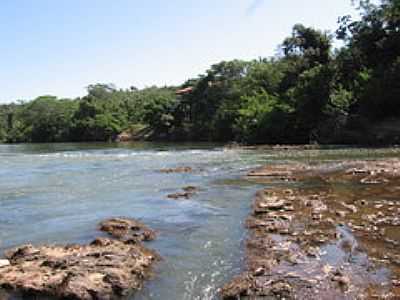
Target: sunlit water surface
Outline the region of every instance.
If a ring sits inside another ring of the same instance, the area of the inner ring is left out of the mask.
[[[239,273],[243,266],[243,248],[246,235],[243,223],[250,210],[253,195],[261,186],[241,179],[249,169],[263,164],[295,161],[318,162],[324,160],[388,157],[400,155],[398,149],[353,149],[333,148],[322,150],[265,150],[261,151],[253,150],[225,149],[221,146],[204,144],[154,144],[136,143],[122,145],[108,144],[0,145],[0,251],[24,243],[85,243],[100,235],[96,228],[97,223],[106,218],[117,216],[133,217],[141,220],[158,232],[158,238],[147,245],[160,253],[163,259],[155,268],[155,277],[145,284],[144,289],[134,295],[131,299],[214,299],[220,286]],[[181,188],[189,185],[198,187],[199,191],[192,199],[180,201],[166,199],[168,194],[178,192]],[[162,174],[159,169],[187,166],[194,168],[193,173],[181,174]]]

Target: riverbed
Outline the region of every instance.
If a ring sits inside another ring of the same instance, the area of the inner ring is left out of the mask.
[[[268,187],[268,183],[263,183],[242,179],[249,170],[262,165],[295,162],[314,163],[355,159],[369,159],[399,157],[400,148],[370,149],[330,147],[318,150],[284,149],[229,149],[215,144],[170,144],[134,143],[129,144],[70,144],[0,145],[0,251],[25,243],[46,244],[86,243],[99,235],[96,227],[99,221],[112,217],[122,216],[138,219],[157,231],[159,237],[146,245],[156,250],[163,258],[155,267],[153,279],[146,283],[144,289],[134,295],[131,299],[215,299],[220,287],[244,269],[244,247],[247,233],[243,223],[251,210],[253,197],[257,190]],[[199,190],[189,199],[176,200],[167,198],[169,194],[176,193],[186,186],[194,186]],[[192,168],[192,172],[165,174],[159,170],[184,166]]]

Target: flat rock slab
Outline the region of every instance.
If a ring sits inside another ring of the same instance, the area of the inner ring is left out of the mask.
[[[5,253],[10,265],[0,268],[0,287],[10,292],[15,292],[30,296],[49,296],[64,299],[81,299],[85,300],[104,299],[117,299],[128,295],[142,287],[143,281],[149,277],[152,264],[160,258],[155,252],[146,248],[136,239],[118,240],[107,238],[97,238],[92,243],[85,245],[69,245],[65,246],[53,245],[37,246],[27,245],[16,248]]]
[[[281,182],[304,181],[313,178],[318,178],[330,182],[358,182],[367,185],[378,185],[388,183],[393,180],[400,179],[400,159],[387,159],[385,160],[352,160],[337,162],[331,162],[315,165],[309,165],[300,163],[276,164],[267,165],[254,169],[247,173],[246,178],[260,183]]]
[[[319,212],[326,212],[326,208],[320,209],[320,200],[314,195],[300,191],[276,188],[259,191],[256,195],[253,207],[253,212],[246,224],[250,232],[250,236],[246,244],[247,271],[221,288],[221,298],[226,299],[356,299],[357,295],[365,296],[364,290],[371,281],[369,274],[363,270],[357,270],[350,264],[344,266],[340,263],[332,265],[321,259],[321,248],[326,241],[339,244],[343,242],[337,239],[335,226],[330,224],[325,220],[316,222],[312,216],[316,207]],[[365,281],[360,283],[360,278]],[[315,208],[312,203],[316,202]]]
[[[276,181],[296,181],[300,179],[303,174],[309,171],[307,166],[300,164],[286,164],[282,165],[268,165],[255,169],[247,173],[247,178],[262,178],[263,180]]]
[[[249,231],[249,237],[246,244],[246,271],[221,288],[220,295],[223,299],[391,299],[400,299],[400,237],[398,233],[400,224],[400,188],[400,159],[386,159],[382,160],[350,161],[331,162],[315,165],[290,164],[265,166],[249,172],[247,177],[267,178],[268,188],[256,193],[251,214],[245,223]],[[284,184],[278,181],[302,181],[306,184]]]

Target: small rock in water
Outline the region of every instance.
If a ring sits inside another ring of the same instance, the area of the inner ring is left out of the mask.
[[[311,257],[318,257],[320,253],[320,249],[317,247],[309,247],[306,251],[307,255]]]
[[[194,186],[187,186],[183,188],[183,191],[190,193],[194,193],[198,191],[198,188]]]
[[[392,284],[397,287],[400,287],[400,280],[398,280],[394,279],[393,281],[392,279]]]
[[[256,276],[260,276],[264,274],[265,273],[265,269],[261,267],[259,268],[258,268],[254,271],[254,275]]]
[[[332,279],[334,281],[339,283],[339,285],[343,286],[341,287],[346,287],[346,288],[350,285],[350,281],[349,277],[346,276],[341,274],[337,274],[339,275],[335,275]]]
[[[176,199],[174,200],[181,199],[188,199],[193,195],[192,193],[184,192],[180,192],[176,193],[167,195],[167,198],[172,199]]]
[[[172,199],[176,199],[174,200],[185,198],[183,199],[188,199],[195,195],[198,189],[196,187],[192,186],[189,186],[182,188],[183,192],[179,192],[167,195],[167,198]]]
[[[176,173],[188,173],[193,171],[194,170],[190,167],[178,167],[176,168],[169,168],[160,170],[161,173],[167,173],[165,174]]]
[[[100,230],[106,232],[115,238],[123,240],[140,241],[149,241],[155,239],[155,232],[140,222],[136,220],[127,218],[111,218],[100,223]]]

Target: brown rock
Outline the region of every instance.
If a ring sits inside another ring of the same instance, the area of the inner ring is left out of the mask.
[[[198,188],[194,186],[187,186],[182,189],[182,190],[189,193],[194,193],[198,191]]]
[[[264,190],[266,191],[261,191],[256,194],[256,199],[254,203],[254,211],[256,214],[260,214],[278,210],[283,211],[292,211],[293,209],[292,203],[289,202],[285,199],[279,197],[279,196],[273,194],[268,190]]]
[[[123,240],[140,241],[149,241],[154,239],[156,235],[154,231],[149,228],[142,223],[136,220],[127,218],[111,218],[113,219],[106,220],[100,223],[100,230],[106,232],[115,238]]]
[[[338,210],[335,212],[337,216],[342,218],[346,216],[348,214],[344,211]]]
[[[246,223],[249,230],[249,238],[246,244],[246,272],[221,289],[222,299],[370,299],[399,298],[400,290],[396,285],[400,285],[397,277],[390,283],[388,279],[382,278],[378,281],[370,264],[362,263],[365,255],[369,261],[377,262],[397,274],[400,260],[398,255],[399,237],[395,227],[400,225],[399,209],[396,200],[400,192],[400,159],[375,161],[348,161],[294,168],[279,166],[269,166],[249,172],[248,177],[260,177],[262,183],[272,180],[309,180],[310,185],[306,184],[295,187],[291,184],[290,192],[286,192],[289,185],[276,187],[270,184],[268,189],[258,192],[253,203],[253,210]],[[329,259],[339,252],[344,259],[334,260]],[[360,189],[354,187],[359,185],[360,181],[370,185]],[[330,245],[331,249],[326,250],[325,245]]]
[[[287,167],[285,166],[266,166],[250,171],[247,175],[247,176],[252,177],[268,177],[285,178],[289,178],[291,177],[293,172]]]
[[[196,187],[192,186],[188,186],[186,187],[182,188],[183,192],[179,192],[167,195],[167,198],[172,199],[176,199],[174,200],[185,198],[183,199],[188,199],[195,195],[198,189]]]
[[[189,173],[193,171],[194,170],[190,167],[178,167],[176,168],[169,168],[160,170],[161,173],[167,173],[165,174],[174,173]]]
[[[340,203],[342,204],[342,206],[349,210],[349,211],[353,213],[357,213],[358,211],[357,207],[354,205],[345,203],[345,202]]]
[[[174,200],[180,199],[182,198],[187,199],[191,198],[193,195],[193,193],[185,192],[180,192],[176,193],[167,195],[167,198],[172,199],[176,199]]]
[[[349,277],[346,276],[339,273],[338,275],[333,276],[332,280],[336,282],[343,287],[347,288],[350,284],[350,280]]]
[[[158,257],[155,253],[138,244],[103,238],[99,238],[88,245],[56,246],[45,246],[35,247],[31,245],[20,247],[8,253],[11,265],[0,268],[0,287],[13,291],[21,292],[28,295],[41,296],[47,295],[59,298],[91,300],[96,299],[110,299],[126,295],[130,292],[141,288],[144,279],[148,277],[150,268],[153,263]]]

